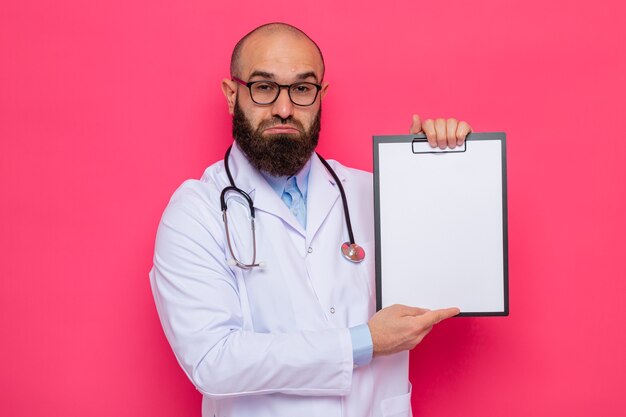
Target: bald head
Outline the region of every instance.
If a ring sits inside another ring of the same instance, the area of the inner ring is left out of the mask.
[[[324,62],[322,52],[316,43],[305,33],[301,30],[291,25],[284,23],[269,23],[256,28],[247,34],[236,44],[231,57],[230,69],[231,75],[241,77],[242,56],[246,47],[250,41],[255,39],[275,36],[288,37],[308,43],[316,49],[321,64],[322,70],[321,78],[323,78],[324,72]]]

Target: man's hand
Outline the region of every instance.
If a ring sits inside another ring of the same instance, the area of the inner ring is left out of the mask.
[[[373,343],[373,355],[386,355],[412,349],[429,333],[433,326],[443,320],[458,315],[460,311],[457,307],[437,310],[431,310],[401,305],[392,305],[377,312],[368,323]]]
[[[446,119],[440,118],[435,120],[431,119],[427,119],[422,122],[418,114],[412,115],[412,125],[410,130],[410,134],[425,133],[431,147],[439,146],[440,149],[445,149],[447,145],[452,149],[463,144],[468,133],[472,131],[471,126],[466,122],[462,121],[460,122],[453,118]]]

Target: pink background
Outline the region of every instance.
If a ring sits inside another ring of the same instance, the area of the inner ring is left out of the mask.
[[[410,356],[415,416],[623,416],[626,412],[625,314],[626,150],[624,115],[626,91],[625,7],[618,0],[574,1],[388,1],[373,4],[324,0],[297,5],[292,1],[241,2],[116,0],[104,1],[3,0],[0,16],[0,342],[0,416],[200,416],[200,397],[179,368],[160,328],[148,282],[156,226],[171,193],[186,178],[199,177],[206,166],[221,158],[230,138],[230,121],[218,82],[228,74],[229,54],[235,42],[255,25],[279,19],[299,26],[316,39],[325,53],[330,89],[325,101],[320,153],[356,167],[372,170],[371,135],[407,133],[412,111],[426,117],[453,116],[470,122],[477,131],[507,131],[508,137],[511,316],[504,318],[462,318],[442,323]]]

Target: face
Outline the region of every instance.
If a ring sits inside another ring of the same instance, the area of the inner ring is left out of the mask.
[[[267,105],[258,105],[251,100],[248,88],[230,80],[223,80],[222,87],[228,102],[230,112],[233,116],[233,136],[252,164],[258,169],[274,175],[287,176],[296,174],[307,161],[317,144],[320,127],[321,99],[326,93],[327,83],[322,83],[322,89],[313,105],[304,107],[293,104],[290,100],[286,89],[282,89],[278,98],[274,103]],[[270,80],[282,84],[289,84],[300,81],[307,81],[319,84],[323,73],[323,65],[317,49],[309,40],[286,33],[256,34],[245,43],[240,59],[239,74],[233,74],[246,81]]]

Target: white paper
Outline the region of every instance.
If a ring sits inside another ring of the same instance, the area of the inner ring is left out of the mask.
[[[378,160],[380,216],[380,255],[382,286],[382,306],[401,304],[430,308],[459,307],[462,313],[496,313],[505,311],[504,276],[502,143],[498,140],[476,140],[467,142],[467,150],[463,152],[413,154],[411,143],[380,143]]]

